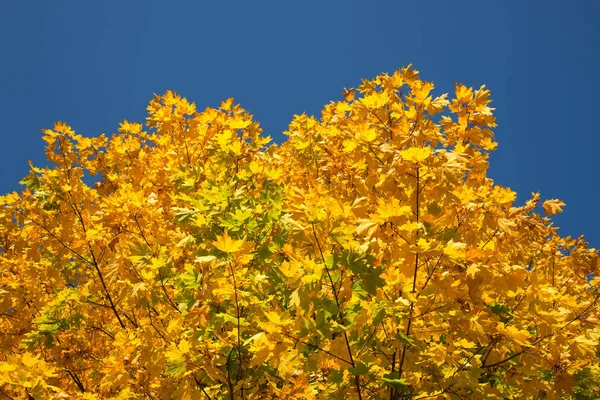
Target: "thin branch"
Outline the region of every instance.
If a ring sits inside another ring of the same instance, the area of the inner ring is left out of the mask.
[[[431,271],[428,276],[426,280],[421,289],[421,291],[424,290],[431,278],[432,278],[433,274],[437,268],[443,256],[443,253],[441,253],[436,262],[436,263]]]
[[[388,132],[388,133],[392,134],[392,132],[391,130],[383,120],[376,114],[371,110],[369,110],[369,113],[377,118],[379,121]]]
[[[209,400],[213,400],[212,399],[205,390],[204,387],[205,386],[195,375],[193,376],[197,386]]]
[[[358,351],[357,354],[357,358],[361,356],[360,355],[367,345],[371,340],[377,331],[377,327],[375,327],[375,328]]]
[[[484,357],[483,358],[481,364],[484,365],[486,364],[487,360],[494,348],[498,342],[498,340],[494,339],[493,340],[488,351]]]
[[[345,327],[345,318],[339,300],[338,292],[337,292],[323,253],[315,228],[314,223],[312,223],[312,229],[325,271],[331,284],[333,293],[336,303],[338,310],[338,317],[341,325]],[[350,344],[347,335],[346,330],[343,330],[343,334],[350,359],[351,364],[354,369],[355,365]],[[359,400],[362,400],[360,381],[358,375],[354,375],[356,388]]]
[[[420,169],[417,164],[416,173],[416,222],[419,223],[419,216],[420,218],[419,209],[419,201]],[[402,345],[402,350],[401,357],[399,362],[398,371],[398,377],[402,378],[404,363],[406,355],[407,349],[407,345],[406,343]],[[413,278],[412,293],[416,293],[416,288],[418,272],[419,260],[419,255],[418,251],[415,255],[415,261]],[[411,302],[409,317],[405,334],[408,338],[410,334],[413,318],[414,306],[414,302]],[[418,230],[416,234],[418,237]]]
[[[159,277],[161,284],[162,289],[164,294],[165,294],[167,301],[168,304],[174,309],[178,312],[181,313],[181,312],[177,306],[174,302],[170,297],[168,293],[164,284],[163,278],[159,268]]]
[[[66,369],[67,372],[69,376],[70,376],[77,386],[82,393],[85,393],[86,391],[81,381],[76,373],[68,369]]]
[[[95,254],[89,241],[86,240],[89,251],[92,258],[93,265],[98,275],[102,285],[104,292],[119,323],[122,328],[126,330],[127,329],[118,312],[116,306],[108,289],[101,271],[97,260]],[[84,221],[83,216],[78,208],[73,204],[68,201],[67,202],[74,210],[82,227],[84,234],[86,234],[86,229]]]
[[[459,372],[464,369],[469,362],[485,348],[485,346],[482,346],[475,352],[455,371],[450,379],[450,381],[452,381],[458,372]]]
[[[449,389],[445,389],[443,390],[438,392],[433,394],[434,395],[426,395],[412,398],[412,400],[420,400],[430,398],[435,398],[447,392],[448,390]]]
[[[163,340],[167,343],[169,342],[168,340],[162,332],[155,326],[153,321],[151,311],[150,313],[150,308],[148,308],[148,315],[150,320],[150,324]]]
[[[304,341],[286,333],[282,333],[282,335],[298,343],[300,343],[322,352],[336,359],[354,367],[352,363],[351,362],[332,353],[314,344]]]
[[[513,355],[502,360],[488,365],[482,365],[481,368],[488,368],[486,369],[492,368],[498,366],[515,358],[526,352],[528,349],[535,346],[545,339],[549,337],[555,335],[551,333],[551,334],[546,335],[530,345],[527,346],[527,348],[520,351],[514,354]]]
[[[231,356],[233,352],[233,348],[232,348],[227,356],[226,368],[227,372],[226,377],[228,387],[230,396],[230,400],[235,400],[234,393],[234,389],[233,384],[231,380],[231,373],[230,368]]]
[[[98,326],[88,325],[90,328],[98,330],[102,332],[112,339],[113,341],[115,338],[113,335],[103,328]]]
[[[109,308],[109,309],[111,308],[110,305],[103,304],[99,303],[89,300],[83,300],[83,302],[89,304],[94,305],[100,307]]]
[[[135,315],[133,312],[133,308],[132,310],[132,314],[134,318],[131,317],[121,308],[120,311],[132,325],[136,328],[138,328],[138,324],[135,319]]]
[[[594,300],[580,313],[574,318],[565,325],[559,328],[561,330],[565,328],[575,321],[579,319],[591,309],[597,302],[600,297],[600,294],[598,294]]]
[[[413,316],[413,319],[416,319],[424,316],[432,312],[445,308],[448,305],[442,305],[442,306],[431,308],[425,311],[420,314]]]
[[[140,225],[136,214],[134,214],[133,217],[139,231],[139,232],[147,246],[151,249],[154,255],[156,256],[156,253],[153,247],[149,242],[144,233],[143,230]]]
[[[385,162],[381,160],[375,151],[369,146],[368,147],[369,150],[372,154],[377,160],[380,164],[385,165]]]
[[[15,400],[14,398],[9,395],[1,389],[0,390],[0,395],[1,395],[11,400]]]
[[[29,221],[33,223],[44,230],[60,243],[63,247],[71,252],[78,258],[82,261],[91,266],[93,266],[93,263],[83,256],[78,252],[69,246],[56,235],[46,227],[26,215],[21,211],[17,209],[14,210]]]
[[[481,247],[481,249],[484,249],[489,242],[498,234],[498,230],[495,230],[493,234]]]
[[[391,227],[394,232],[395,233],[406,243],[410,246],[412,246],[412,245],[406,238],[401,235],[399,231],[398,231],[394,225],[391,226]]]
[[[229,265],[233,283],[234,291],[234,296],[236,308],[237,330],[237,346],[239,365],[238,367],[239,371],[237,378],[237,383],[242,379],[244,370],[243,369],[242,354],[241,331],[241,321],[240,323],[241,316],[238,296],[238,292],[237,283],[235,275],[235,270],[232,261],[228,260]],[[244,397],[243,386],[242,384],[241,392],[242,400]]]

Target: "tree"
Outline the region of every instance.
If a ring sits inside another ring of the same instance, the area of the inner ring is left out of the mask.
[[[433,86],[409,66],[390,75],[384,74],[344,92],[344,100],[325,105],[320,119],[298,114],[290,124],[285,144],[269,146],[251,115],[230,100],[198,113],[195,105],[171,92],[155,97],[148,106],[147,131],[139,124],[125,121],[113,136],[83,137],[62,122],[43,132],[50,167],[32,167],[23,191],[2,196],[0,214],[0,394],[7,398],[85,398],[327,399],[592,398],[599,395],[599,254],[581,238],[560,237],[548,216],[560,212],[565,203],[534,195],[522,205],[515,205],[516,194],[486,177],[495,124],[488,91],[457,84],[454,98],[431,96]]]

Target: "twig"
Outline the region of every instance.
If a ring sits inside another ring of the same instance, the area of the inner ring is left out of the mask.
[[[282,333],[282,335],[288,338],[293,340],[298,343],[301,343],[312,348],[320,351],[331,356],[336,359],[345,363],[352,366],[351,362],[332,353],[318,346],[302,340],[295,337],[291,335],[286,333]]]

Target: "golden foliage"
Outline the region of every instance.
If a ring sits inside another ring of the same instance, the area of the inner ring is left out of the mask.
[[[25,190],[0,197],[0,395],[10,398],[292,399],[559,398],[578,395],[578,399],[599,396],[598,253],[580,238],[560,237],[546,214],[561,212],[564,203],[535,195],[523,205],[515,204],[516,194],[487,178],[488,155],[497,145],[493,137],[494,120],[488,90],[457,84],[454,97],[432,95],[433,87],[409,67],[344,90],[343,100],[325,105],[320,119],[298,114],[289,125],[285,144],[269,146],[257,122],[231,99],[203,111],[171,91],[150,101],[146,131],[140,124],[124,121],[112,137],[83,138],[63,122],[44,132],[49,168],[33,167],[23,182]]]

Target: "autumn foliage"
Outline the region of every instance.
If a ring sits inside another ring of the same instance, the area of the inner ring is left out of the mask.
[[[61,122],[44,133],[49,168],[32,167],[22,192],[0,197],[0,398],[230,399],[590,399],[600,397],[599,254],[581,238],[560,237],[549,216],[561,211],[562,201],[542,201],[539,193],[518,204],[515,193],[486,177],[489,152],[495,148],[490,91],[457,84],[453,98],[432,95],[433,86],[410,67],[363,82],[357,89],[344,90],[344,100],[325,105],[320,119],[298,114],[290,123],[285,144],[271,146],[252,116],[230,99],[215,108],[197,111],[195,105],[171,92],[155,97],[148,107],[147,128],[125,121],[113,136],[83,137]]]

